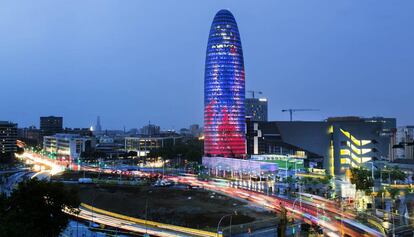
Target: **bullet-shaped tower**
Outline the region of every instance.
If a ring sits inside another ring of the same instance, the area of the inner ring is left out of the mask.
[[[204,118],[204,154],[207,156],[219,156],[240,158],[244,158],[246,153],[245,128],[245,78],[243,54],[239,31],[234,17],[230,11],[226,10],[220,10],[215,16],[210,31],[207,48],[205,67]]]

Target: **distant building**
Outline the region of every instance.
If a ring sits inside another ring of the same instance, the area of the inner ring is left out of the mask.
[[[42,140],[40,130],[38,129],[34,126],[31,126],[27,128],[18,128],[18,139],[24,141],[27,145],[34,146],[42,145]]]
[[[265,98],[246,98],[245,101],[246,113],[246,117],[250,118],[251,121],[267,121],[268,119],[268,100]]]
[[[41,136],[48,136],[63,132],[63,117],[48,116],[46,117],[40,117],[40,128]]]
[[[133,128],[131,129],[126,133],[130,135],[135,135],[139,134],[139,130],[137,128]]]
[[[325,121],[296,121],[292,122],[282,121],[263,122],[257,121],[248,121],[247,126],[247,151],[249,155],[266,154],[297,155],[303,155],[308,158],[304,161],[313,166],[322,167],[326,169],[327,173],[333,175],[343,175],[350,167],[368,166],[370,161],[377,160],[387,160],[392,149],[391,139],[393,130],[396,126],[396,120],[392,118],[382,118],[378,117],[370,118],[348,117],[339,117],[335,118],[330,118]]]
[[[174,137],[126,137],[125,140],[125,150],[126,152],[133,151],[137,152],[137,156],[140,157],[145,157],[151,150],[165,147],[169,146],[173,146],[182,141],[182,137],[178,137],[172,136]]]
[[[14,157],[14,154],[17,150],[16,139],[17,141],[17,124],[5,121],[0,121],[0,160],[6,160],[10,159]]]
[[[98,116],[97,119],[93,132],[95,133],[93,134],[101,134],[102,132],[102,128],[101,123],[100,116]]]
[[[181,128],[179,132],[181,136],[192,137],[199,137],[202,133],[202,128],[197,124],[193,124],[188,127],[190,128]]]
[[[148,124],[140,129],[140,134],[144,136],[156,136],[160,134],[160,126],[159,126],[152,124]]]
[[[125,153],[124,146],[124,141],[122,138],[122,143],[120,138],[118,138],[110,137],[105,135],[103,136],[99,136],[98,139],[98,143],[96,144],[95,151],[98,152],[102,153],[104,157],[109,157],[113,158],[118,157],[123,154]]]
[[[90,128],[65,128],[63,131],[63,133],[68,134],[79,134],[81,136],[92,136],[93,134],[93,133]]]
[[[197,137],[201,136],[201,135],[203,132],[202,126],[201,128],[198,124],[192,124],[191,126],[190,124],[189,130],[190,134],[195,137]]]
[[[395,159],[414,159],[414,148],[413,150],[414,144],[414,126],[402,126],[404,127],[399,127],[397,128],[396,137],[396,145],[394,145],[395,155],[396,155]]]
[[[185,128],[181,128],[179,132],[180,134],[180,135],[185,136],[189,137],[187,136],[192,136],[192,135],[189,129]]]
[[[87,137],[80,136],[79,134],[57,134],[50,136],[43,136],[43,149],[50,154],[60,159],[76,160],[80,158],[81,153],[86,151],[91,148],[91,139]]]

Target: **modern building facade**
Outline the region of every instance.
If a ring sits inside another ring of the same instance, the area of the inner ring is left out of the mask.
[[[33,146],[41,146],[43,141],[41,137],[41,134],[39,128],[38,130],[35,126],[31,126],[27,128],[18,128],[18,139],[23,141],[24,142],[28,145]]]
[[[137,152],[137,156],[140,157],[146,157],[148,153],[152,150],[161,148],[169,146],[173,146],[182,141],[182,137],[179,137],[174,136],[170,137],[126,137],[125,140],[125,151],[128,152],[132,151]]]
[[[50,136],[43,136],[43,150],[56,157],[60,159],[64,158],[68,160],[76,160],[80,158],[82,152],[86,152],[91,146],[91,139],[87,137],[83,137],[78,134],[57,134]]]
[[[54,135],[63,131],[63,117],[48,116],[46,117],[40,117],[40,131],[42,136],[47,136]]]
[[[17,150],[16,139],[17,141],[17,124],[5,121],[0,121],[0,160],[8,160],[14,157],[14,154]]]
[[[252,121],[268,121],[268,102],[267,98],[247,98],[245,99],[246,117],[248,118]]]
[[[413,160],[414,158],[414,126],[404,126],[402,127],[398,127],[396,133],[396,144],[394,145],[395,155],[395,159],[406,159]]]
[[[371,167],[370,161],[379,160],[387,160],[389,155],[392,150],[392,132],[396,125],[396,120],[387,118],[337,117],[339,118],[330,118],[324,121],[296,121],[292,122],[282,121],[263,122],[255,121],[248,121],[247,130],[247,150],[249,155],[266,154],[295,155],[303,155],[308,158],[304,161],[310,164],[310,166],[321,167],[325,169],[327,174],[334,175],[341,175],[345,174],[346,170],[352,167],[365,166]]]
[[[239,158],[244,158],[246,153],[245,136],[245,76],[243,54],[241,42],[237,24],[234,17],[230,11],[226,10],[220,10],[215,16],[212,23],[209,35],[206,56],[205,68],[204,105],[204,152],[205,156],[217,156]]]
[[[140,133],[141,135],[150,137],[152,136],[156,136],[160,135],[161,131],[160,130],[160,126],[159,126],[152,124],[148,123],[150,124],[144,126],[140,129]]]

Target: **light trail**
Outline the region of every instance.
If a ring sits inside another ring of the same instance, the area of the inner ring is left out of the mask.
[[[254,203],[263,208],[274,211],[280,211],[282,206],[286,208],[288,214],[306,222],[310,222],[323,228],[326,234],[330,236],[341,236],[341,233],[346,233],[356,237],[361,236],[369,236],[376,237],[384,235],[369,227],[358,222],[352,221],[348,218],[354,218],[355,214],[345,213],[338,209],[333,201],[315,195],[304,193],[299,194],[305,198],[311,198],[311,201],[308,200],[302,201],[302,205],[293,207],[293,200],[277,196],[270,196],[254,191],[230,187],[229,182],[223,179],[214,178],[212,181],[206,181],[198,180],[195,175],[188,174],[184,174],[180,176],[170,176],[164,175],[165,179],[178,183],[182,183],[188,185],[202,187],[211,191],[220,192],[227,196],[239,198]],[[30,154],[25,157],[31,159],[37,162],[50,166],[54,172],[62,172],[65,167],[61,165],[51,162],[50,159],[36,157]],[[118,169],[110,168],[103,170],[96,167],[84,166],[79,168],[81,170],[99,172],[117,173],[122,171]],[[134,175],[142,177],[149,177],[150,173],[139,171],[131,171],[126,175]]]
[[[122,229],[128,231],[139,233],[146,233],[152,236],[169,237],[177,237],[190,236],[183,234],[165,230],[158,230],[152,227],[140,225],[136,223],[126,220],[116,218],[101,214],[82,208],[81,207],[79,215],[71,214],[72,215],[82,219],[112,227]]]

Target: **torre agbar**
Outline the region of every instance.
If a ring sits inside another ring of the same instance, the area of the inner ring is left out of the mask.
[[[244,104],[245,96],[245,78],[243,54],[240,37],[236,21],[231,12],[227,10],[220,10],[215,16],[210,30],[207,47],[205,69],[204,116],[204,152],[205,156],[216,156],[223,157],[244,158],[246,153],[245,128],[245,108]]]

